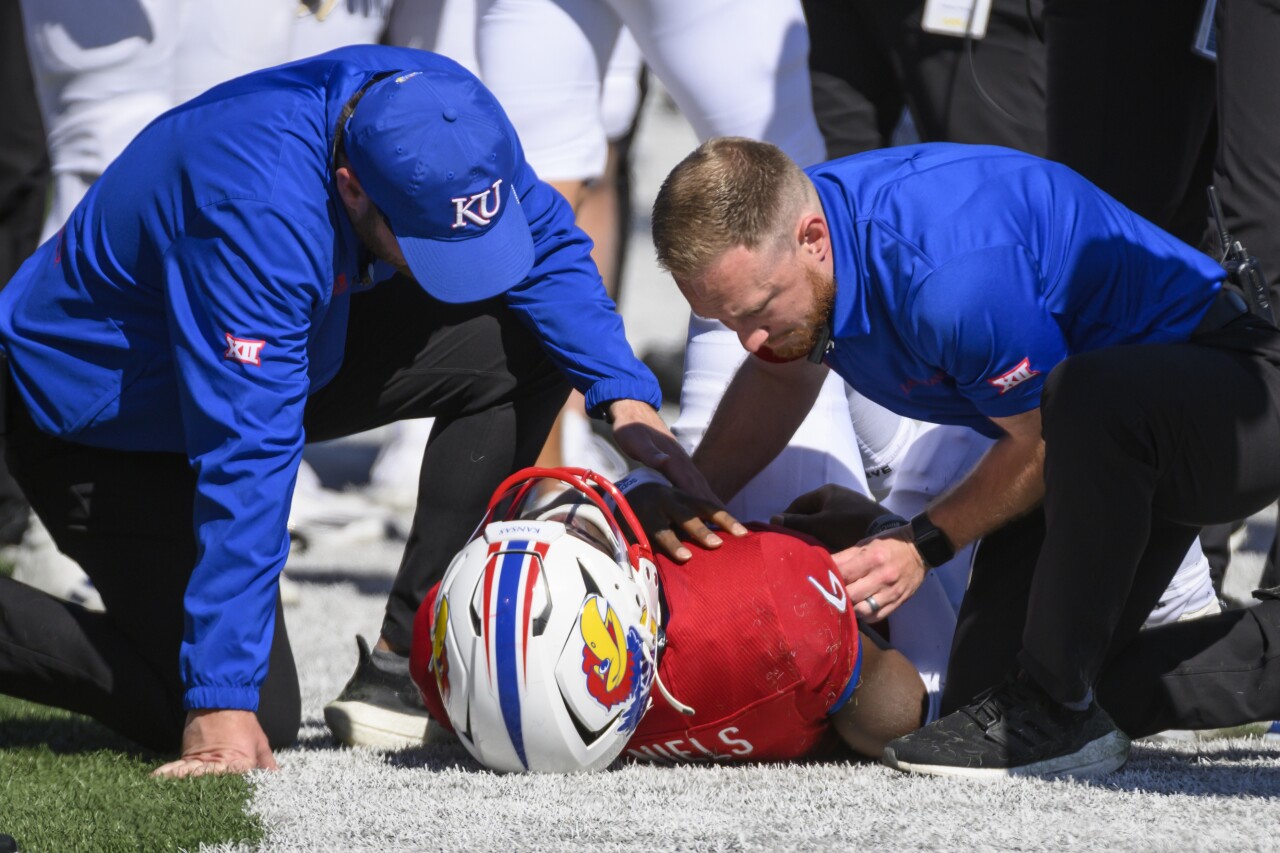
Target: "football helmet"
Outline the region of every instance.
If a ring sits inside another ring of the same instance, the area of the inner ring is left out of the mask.
[[[624,497],[600,474],[577,468],[529,468],[501,483],[477,532],[446,570],[431,618],[432,668],[448,718],[468,751],[485,766],[503,772],[573,772],[604,768],[620,754],[649,705],[660,641],[661,621],[657,573],[648,541]],[[631,545],[618,521],[620,516],[634,541]]]

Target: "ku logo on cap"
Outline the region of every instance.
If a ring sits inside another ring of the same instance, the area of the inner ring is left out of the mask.
[[[466,227],[469,222],[481,226],[487,226],[498,214],[501,204],[500,186],[502,182],[501,178],[495,181],[491,187],[482,192],[467,196],[450,199],[455,208],[455,220],[452,226],[454,229]],[[492,207],[490,210],[491,196],[492,194]]]
[[[261,365],[261,351],[265,344],[265,340],[244,339],[236,337],[229,333],[225,333],[227,348],[223,358],[257,366]]]

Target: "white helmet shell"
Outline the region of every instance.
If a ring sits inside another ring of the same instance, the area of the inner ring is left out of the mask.
[[[647,709],[654,676],[659,626],[656,572],[646,548],[629,547],[609,509],[570,468],[533,475],[561,479],[585,494],[533,513],[533,518],[489,522],[452,562],[442,582],[433,617],[435,673],[446,712],[466,749],[485,766],[504,772],[572,772],[604,768],[619,755]],[[499,488],[506,495],[530,478],[518,475]],[[521,508],[513,505],[508,514],[518,515]],[[516,504],[531,491],[519,491]]]

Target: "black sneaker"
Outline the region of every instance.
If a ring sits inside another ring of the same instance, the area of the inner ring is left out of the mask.
[[[1012,776],[1084,776],[1114,771],[1126,762],[1130,740],[1094,701],[1084,711],[1075,711],[1054,701],[1029,677],[1021,675],[978,697],[973,703],[909,735],[890,742],[883,752],[883,762],[894,769],[925,774],[990,779]]]
[[[1252,591],[1252,597],[1259,601],[1280,600],[1280,586],[1256,589]]]
[[[325,721],[336,739],[346,745],[398,749],[422,744],[426,738],[429,717],[418,689],[409,675],[408,658],[384,652],[371,652],[363,637],[357,636],[358,660],[355,672],[338,697],[323,708]]]

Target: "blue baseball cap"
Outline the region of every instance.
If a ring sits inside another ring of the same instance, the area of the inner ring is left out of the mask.
[[[408,71],[388,76],[368,89],[346,124],[345,147],[350,164],[368,196],[384,214],[418,283],[433,297],[450,303],[473,302],[495,297],[526,279],[533,265],[534,249],[531,230],[516,193],[515,180],[520,158],[515,132],[493,95],[470,75],[445,71]]]

